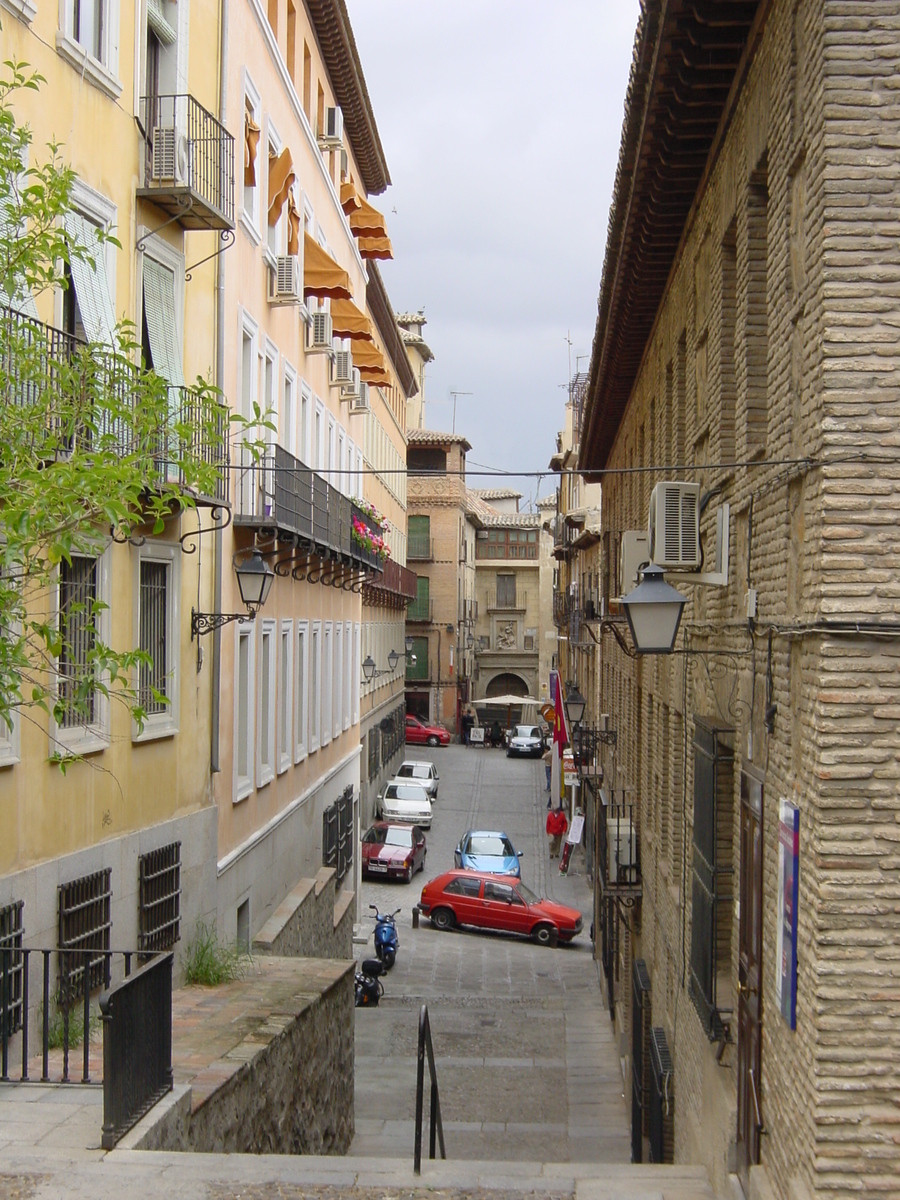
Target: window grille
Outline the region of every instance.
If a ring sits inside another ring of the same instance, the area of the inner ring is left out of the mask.
[[[139,923],[138,946],[141,962],[157,953],[171,949],[180,938],[181,856],[181,842],[176,842],[139,856]]]
[[[632,1163],[643,1162],[643,1138],[649,1135],[650,1056],[651,1006],[651,986],[645,960],[639,958],[634,960],[632,974],[632,1112],[631,1120]]]
[[[665,1031],[660,1027],[652,1027],[650,1035],[650,1099],[648,1128],[649,1136],[649,1162],[654,1163],[665,1163],[670,1164],[674,1162],[674,1120],[675,1112],[673,1067]]]
[[[21,953],[23,937],[23,916],[24,902],[18,901],[0,908],[0,986],[4,986],[0,998],[0,1020],[4,1020],[6,1037],[11,1037],[22,1025],[23,957]]]
[[[352,863],[353,821],[353,787],[349,784],[337,801],[323,811],[323,865],[336,868],[336,882],[340,883],[349,871]]]
[[[92,724],[96,716],[96,690],[86,685],[86,680],[91,671],[89,661],[96,639],[94,605],[98,598],[98,560],[74,555],[69,563],[64,559],[59,566],[59,619],[62,638],[58,665],[60,706],[56,720],[62,729]]]
[[[140,563],[140,649],[149,655],[151,661],[140,665],[138,702],[147,715],[163,714],[167,709],[167,619],[168,563],[145,560]]]
[[[378,755],[379,729],[376,727],[369,729],[368,736],[368,778],[370,781],[374,779],[378,770]]]
[[[715,725],[698,718],[695,722],[694,743],[694,786],[690,994],[710,1040],[720,1040],[724,1033],[723,1015],[730,1014],[730,1009],[719,1008],[717,977],[730,971],[733,898],[734,755],[730,745],[732,729]]]
[[[85,974],[87,969],[89,991],[109,984],[109,957],[110,941],[111,917],[111,868],[106,869],[59,886],[58,891],[59,913],[59,1007],[67,1007],[84,994]],[[89,955],[69,951],[98,951]]]

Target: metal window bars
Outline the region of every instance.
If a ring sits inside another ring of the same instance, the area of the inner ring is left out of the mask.
[[[60,708],[56,716],[59,726],[66,729],[88,726],[95,722],[97,706],[97,693],[91,682],[90,656],[96,641],[94,605],[98,600],[98,559],[91,557],[72,555],[70,560],[61,560],[59,567],[59,622],[62,635],[57,670],[57,685]]]
[[[347,874],[352,864],[353,846],[353,787],[349,784],[338,799],[323,811],[323,865],[334,868],[336,872],[336,882],[340,883]]]
[[[59,920],[59,979],[57,1003],[60,1009],[67,1009],[85,993],[102,986],[109,986],[109,957],[111,921],[111,868],[106,869],[58,886]]]
[[[139,856],[139,923],[138,944],[141,963],[157,952],[170,950],[180,938],[181,862],[181,842],[175,842]]]
[[[23,1025],[23,960],[20,953],[22,947],[24,901],[17,901],[0,908],[0,950],[3,954],[3,959],[0,963],[0,1009],[0,1020],[4,1042]]]

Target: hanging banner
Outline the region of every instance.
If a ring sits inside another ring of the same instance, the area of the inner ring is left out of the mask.
[[[797,966],[799,880],[799,809],[782,799],[780,803],[778,874],[778,900],[776,999],[781,1014],[792,1031],[796,1029]]]

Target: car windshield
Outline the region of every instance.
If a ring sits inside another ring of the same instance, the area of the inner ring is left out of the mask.
[[[516,727],[515,735],[516,737],[525,738],[540,737],[539,728],[531,726],[521,725]]]
[[[521,882],[517,884],[517,890],[526,904],[533,904],[540,903],[541,898],[530,889],[525,884]]]
[[[398,771],[398,775],[405,778],[428,779],[430,776],[430,767],[426,765],[402,764]]]
[[[389,784],[385,792],[385,799],[396,799],[416,801],[422,801],[428,798],[423,788],[418,785],[393,784]]]
[[[498,856],[504,857],[515,855],[509,839],[495,836],[477,835],[470,838],[467,854],[475,855]]]
[[[405,848],[409,848],[413,846],[412,835],[412,830],[392,827],[386,831],[385,844]]]

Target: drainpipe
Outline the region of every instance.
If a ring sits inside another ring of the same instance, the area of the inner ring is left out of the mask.
[[[221,668],[221,629],[213,632],[211,683],[212,690],[211,713],[210,769],[212,773],[220,772],[220,690]],[[224,396],[225,356],[224,326],[225,322],[225,255],[221,253],[216,257],[216,334],[215,383]],[[220,47],[219,122],[224,127],[226,123],[227,85],[228,7],[228,0],[221,0]],[[222,575],[223,531],[220,526],[215,533],[214,601],[213,612],[222,612]]]

